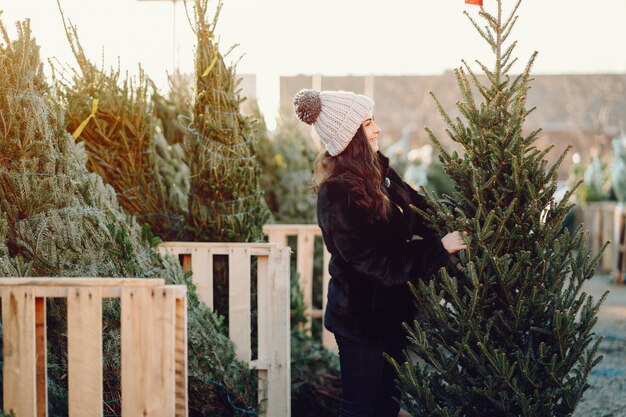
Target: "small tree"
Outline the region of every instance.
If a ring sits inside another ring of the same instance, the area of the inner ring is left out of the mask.
[[[552,198],[557,186],[557,168],[568,150],[564,150],[557,163],[549,168],[543,158],[552,147],[541,150],[533,146],[539,131],[523,132],[523,122],[532,110],[526,110],[525,103],[531,78],[529,73],[537,53],[532,55],[523,73],[513,77],[509,75],[515,42],[504,46],[517,19],[518,0],[506,21],[502,16],[502,0],[497,0],[497,14],[493,15],[481,8],[480,15],[487,25],[483,28],[468,15],[473,25],[490,46],[495,58],[495,68],[491,69],[478,62],[486,77],[484,85],[466,63],[455,72],[463,100],[456,105],[465,119],[452,120],[436,102],[447,124],[449,136],[463,147],[464,155],[448,154],[430,131],[431,138],[440,151],[446,171],[455,183],[452,208],[431,198],[430,207],[423,215],[433,222],[438,231],[462,230],[467,232],[467,250],[459,254],[461,260],[454,271],[442,269],[438,276],[411,288],[420,311],[420,320],[405,326],[415,352],[425,363],[415,366],[408,357],[403,365],[393,362],[398,373],[404,408],[416,416],[570,416],[588,387],[587,378],[590,371],[601,359],[596,354],[600,340],[594,341],[592,330],[600,302],[580,291],[584,282],[592,277],[598,258],[591,260],[585,244],[586,234],[579,228],[572,235],[561,227],[570,206],[568,202],[571,192],[557,204]],[[479,103],[474,99],[475,93],[482,99]]]
[[[298,129],[295,117],[283,114],[278,120],[277,129],[269,135],[257,105],[254,108],[258,121],[255,146],[263,174],[261,181],[262,187],[265,192],[265,200],[274,217],[275,223],[292,224],[307,224],[316,222],[315,210],[316,206],[316,200],[311,185],[312,167],[316,152],[309,141]]]
[[[233,416],[232,404],[247,408],[254,407],[257,389],[256,378],[246,365],[237,360],[232,343],[224,333],[222,320],[199,300],[176,258],[160,256],[155,247],[160,242],[145,228],[141,228],[132,216],[126,214],[117,200],[115,191],[97,174],[88,172],[85,166],[87,158],[83,143],[77,144],[66,130],[66,122],[61,108],[51,95],[44,77],[37,44],[32,36],[29,21],[17,24],[18,37],[12,42],[4,25],[0,21],[0,66],[3,70],[0,87],[0,277],[26,276],[123,277],[164,278],[168,284],[188,285],[189,407],[193,416]],[[67,415],[67,359],[66,312],[60,299],[49,299],[47,310],[50,415]],[[108,299],[103,303],[104,398],[107,415],[120,415],[120,336],[118,303]],[[224,396],[224,388],[230,397]]]
[[[255,157],[253,145],[253,120],[240,112],[239,107],[242,100],[239,95],[234,66],[227,66],[215,40],[214,33],[222,3],[218,4],[213,20],[208,20],[208,0],[194,0],[194,28],[197,38],[195,65],[196,80],[195,93],[189,132],[184,141],[191,177],[187,226],[194,240],[217,241],[237,241],[242,242],[263,240],[262,225],[270,215],[263,201],[263,193],[259,184],[261,172]]]
[[[149,224],[156,235],[166,240],[174,240],[179,236],[187,210],[187,194],[189,179],[189,172],[183,158],[181,144],[168,145],[162,131],[160,121],[154,114],[154,105],[150,100],[149,90],[152,83],[140,67],[139,78],[122,78],[119,69],[101,70],[87,58],[79,40],[77,28],[67,21],[61,12],[67,37],[79,68],[73,71],[69,80],[63,77],[58,79],[57,90],[66,108],[67,129],[77,141],[83,143],[87,153],[87,166],[90,171],[98,174],[115,189],[118,202],[128,213],[135,215],[140,222]]]

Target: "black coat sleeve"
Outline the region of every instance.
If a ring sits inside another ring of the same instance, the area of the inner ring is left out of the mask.
[[[359,209],[350,204],[350,197],[340,190],[333,192],[321,188],[318,200],[318,218],[330,251],[334,251],[352,268],[359,274],[384,286],[404,285],[409,281],[415,282],[421,278],[427,278],[448,262],[448,254],[442,245],[440,239],[406,240],[402,235],[381,241],[372,230],[372,225],[366,222],[362,213],[358,213]]]

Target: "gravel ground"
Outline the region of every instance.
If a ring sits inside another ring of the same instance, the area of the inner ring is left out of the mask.
[[[586,392],[573,417],[626,417],[626,286],[611,283],[608,276],[596,276],[586,284],[584,290],[596,299],[602,295],[604,291],[609,290],[609,294],[599,311],[595,332],[604,337],[604,341],[600,344],[599,353],[605,357],[592,371],[589,378],[590,387]]]

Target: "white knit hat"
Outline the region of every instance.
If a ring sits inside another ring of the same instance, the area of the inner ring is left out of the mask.
[[[374,103],[372,99],[364,95],[358,95],[354,93],[345,91],[320,91],[312,89],[305,89],[296,94],[293,101],[296,114],[301,121],[313,126],[320,137],[330,155],[335,156],[341,153],[348,145],[362,123],[372,117]]]

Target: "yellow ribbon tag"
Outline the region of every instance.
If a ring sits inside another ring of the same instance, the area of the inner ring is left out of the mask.
[[[72,135],[75,140],[79,137],[82,132],[87,125],[90,120],[90,119],[94,118],[97,111],[99,99],[93,99],[92,105],[92,109],[90,114],[78,127],[73,133]]]
[[[216,54],[212,60],[209,66],[202,75],[202,77],[206,77],[210,72],[213,68],[218,59],[218,55]]]

